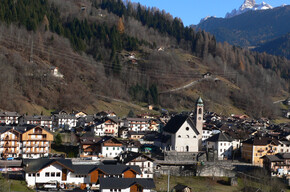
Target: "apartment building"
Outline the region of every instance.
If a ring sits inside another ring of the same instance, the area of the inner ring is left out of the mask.
[[[51,143],[53,140],[53,135],[47,129],[40,126],[26,125],[28,126],[16,126],[14,127],[10,126],[0,127],[0,151],[1,157],[6,158],[11,157],[34,158],[38,158],[48,156],[51,151]]]

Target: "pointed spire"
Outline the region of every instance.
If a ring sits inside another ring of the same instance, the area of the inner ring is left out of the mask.
[[[197,101],[197,105],[199,106],[203,106],[203,101],[200,96]]]

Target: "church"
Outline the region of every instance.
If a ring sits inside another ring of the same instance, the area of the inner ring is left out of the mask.
[[[170,120],[163,129],[162,136],[161,140],[159,142],[159,146],[163,149],[167,151],[186,152],[197,152],[201,150],[202,144],[202,139],[203,119],[203,115],[204,109],[203,100],[199,97],[196,103],[196,107],[195,112],[189,115],[180,114],[173,117]]]

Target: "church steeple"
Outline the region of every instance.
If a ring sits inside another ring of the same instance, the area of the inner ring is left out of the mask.
[[[199,135],[199,149],[201,149],[202,140],[203,126],[203,121],[204,105],[203,100],[199,97],[196,103],[196,111],[195,124],[197,131],[198,129]]]

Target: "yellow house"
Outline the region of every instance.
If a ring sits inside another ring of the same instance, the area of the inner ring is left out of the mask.
[[[247,162],[254,164],[254,165],[263,166],[263,161],[262,157],[265,155],[273,155],[279,152],[278,149],[278,145],[279,143],[277,139],[273,138],[257,136],[254,137],[243,142],[241,151],[242,155],[242,159],[243,159]]]
[[[25,158],[37,158],[47,156],[51,151],[51,143],[53,140],[53,134],[51,133],[47,130],[42,127],[38,126],[34,127],[27,127],[24,131],[21,136],[22,144],[22,157]]]

